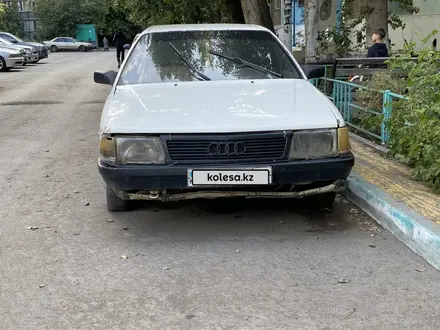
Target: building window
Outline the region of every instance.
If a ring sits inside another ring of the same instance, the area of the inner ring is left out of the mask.
[[[23,1],[19,1],[17,2],[18,4],[18,9],[21,13],[23,10]]]

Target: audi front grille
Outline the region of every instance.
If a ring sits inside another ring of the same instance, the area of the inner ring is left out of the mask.
[[[286,146],[289,134],[284,132],[274,133],[227,134],[217,135],[211,134],[189,135],[176,135],[164,136],[166,143],[169,155],[172,161],[176,161],[180,163],[228,163],[232,162],[241,163],[260,162],[282,160],[286,159]]]

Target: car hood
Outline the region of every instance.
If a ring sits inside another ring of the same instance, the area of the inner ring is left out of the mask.
[[[16,48],[17,49],[27,49],[32,50],[34,47],[26,45],[20,44],[15,44],[11,45],[8,45],[8,47]]]
[[[332,128],[344,123],[333,103],[305,79],[269,79],[265,80],[203,81],[199,82],[167,83],[116,86],[106,101],[101,120],[101,132],[112,133],[207,133],[269,131]]]
[[[19,50],[17,48],[13,47],[4,46],[0,46],[0,52],[6,53],[9,54],[14,54],[19,53]]]
[[[45,47],[45,45],[40,43],[32,42],[25,42],[21,44],[26,45],[27,45],[35,47]]]

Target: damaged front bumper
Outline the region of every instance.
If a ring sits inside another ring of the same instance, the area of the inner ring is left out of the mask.
[[[165,190],[163,191],[142,191],[134,193],[117,192],[122,199],[139,200],[157,200],[165,202],[168,201],[175,201],[195,199],[211,199],[224,198],[243,197],[251,199],[262,198],[301,198],[309,196],[323,194],[333,192],[343,192],[345,188],[345,180],[336,180],[335,182],[318,188],[314,188],[298,191],[286,191],[282,192],[274,191],[225,191],[207,190],[191,192],[193,191],[188,191],[177,193],[171,193]]]
[[[195,187],[188,184],[188,170],[195,166],[181,165],[110,165],[99,160],[98,165],[100,174],[108,187],[115,191],[119,198],[133,200],[149,200],[172,201],[203,198],[208,199],[231,197],[262,198],[299,198],[326,193],[343,191],[345,180],[349,175],[354,165],[354,157],[352,153],[339,157],[314,160],[303,160],[264,164],[241,165],[233,164],[233,169],[253,167],[271,167],[272,179],[269,185],[234,185],[219,187],[210,186],[206,187]],[[220,167],[212,165],[209,169],[215,170]]]

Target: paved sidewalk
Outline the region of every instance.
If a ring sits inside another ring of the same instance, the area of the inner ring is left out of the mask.
[[[410,179],[410,168],[388,159],[381,153],[371,146],[356,139],[352,139],[352,149],[356,157],[356,165],[347,183],[346,196],[375,219],[380,224],[387,229],[434,267],[440,270],[440,196],[435,194],[424,184]]]
[[[410,179],[411,171],[407,166],[398,163],[387,159],[374,149],[362,143],[352,139],[351,143],[353,151],[356,157],[355,171],[362,177],[371,183],[377,186],[390,195],[403,202],[422,215],[440,225],[440,196],[433,193],[430,188],[420,182],[417,182]]]

